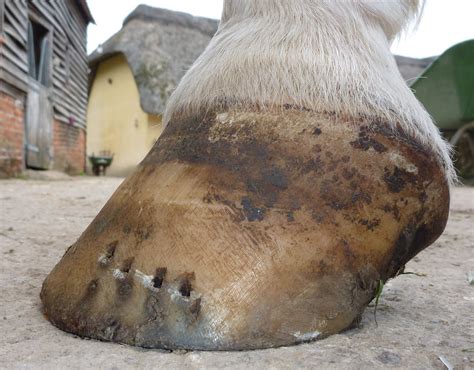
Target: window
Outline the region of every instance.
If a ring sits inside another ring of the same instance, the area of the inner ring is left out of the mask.
[[[32,77],[43,85],[49,86],[50,80],[50,41],[48,29],[37,23],[32,20],[29,20],[28,27],[28,49],[29,71],[30,76]]]

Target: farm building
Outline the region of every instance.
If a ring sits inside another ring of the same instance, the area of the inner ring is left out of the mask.
[[[107,170],[108,175],[119,176],[128,174],[143,158],[150,149],[162,131],[161,116],[167,99],[185,72],[206,47],[218,27],[218,20],[196,17],[188,14],[140,5],[124,20],[122,29],[103,44],[89,58],[89,65],[91,69],[90,90],[87,119],[88,130],[87,141],[87,156],[98,156],[105,153],[113,155],[113,162]]]
[[[0,176],[13,176],[20,173],[25,167],[39,169],[55,169],[75,173],[84,172],[85,158],[85,142],[87,95],[87,77],[88,71],[86,47],[86,33],[88,25],[93,19],[85,0],[50,1],[28,0],[0,0]]]

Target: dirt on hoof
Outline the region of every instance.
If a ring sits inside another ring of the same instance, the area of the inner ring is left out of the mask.
[[[472,320],[474,305],[474,288],[468,281],[474,269],[474,188],[455,188],[452,193],[451,214],[446,230],[434,245],[423,251],[407,264],[405,271],[418,273],[402,275],[386,284],[379,301],[376,326],[371,305],[365,310],[360,322],[352,329],[316,342],[274,349],[238,352],[166,352],[158,350],[145,350],[134,347],[79,338],[56,329],[42,315],[39,294],[43,280],[70,245],[74,243],[120,183],[122,179],[104,178],[82,178],[69,181],[33,181],[9,180],[0,182],[0,324],[3,333],[0,339],[0,368],[157,368],[296,368],[446,368],[442,361],[447,361],[455,368],[474,368],[474,346]],[[194,283],[191,271],[187,271],[176,281],[178,294],[185,297],[193,295]],[[160,286],[169,280],[165,266],[156,266],[152,283]],[[116,254],[112,240],[109,245],[104,246],[104,264]],[[199,313],[199,301],[188,307],[191,314]],[[92,280],[87,288],[91,295],[97,287]],[[133,235],[137,238],[147,238],[145,231]],[[127,284],[121,284],[120,291],[127,294]],[[119,266],[125,275],[128,265]],[[123,232],[136,233],[124,227]]]

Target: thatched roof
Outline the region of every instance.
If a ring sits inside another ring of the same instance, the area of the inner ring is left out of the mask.
[[[189,14],[151,7],[144,5],[140,5],[124,20],[122,29],[94,51],[89,57],[92,80],[100,62],[114,55],[121,53],[126,57],[136,81],[139,90],[142,109],[146,112],[152,114],[162,114],[166,101],[186,71],[205,48],[216,31],[218,26],[217,20],[193,16]],[[395,56],[400,72],[409,85],[434,61],[435,57],[422,59],[418,59],[401,56]]]
[[[100,62],[114,55],[121,53],[126,57],[136,81],[139,90],[142,109],[146,112],[152,114],[162,114],[167,99],[186,71],[205,48],[216,31],[218,26],[218,20],[192,16],[188,14],[169,10],[140,5],[124,20],[122,29],[94,51],[89,57],[89,64],[91,68],[91,78],[93,79],[98,66]]]
[[[403,78],[404,78],[408,85],[411,85],[421,74],[437,57],[432,57],[421,59],[419,59],[396,55],[395,58],[399,69],[401,73]]]

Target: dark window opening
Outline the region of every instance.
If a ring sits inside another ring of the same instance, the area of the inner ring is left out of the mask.
[[[29,70],[29,75],[45,86],[49,86],[49,70],[50,52],[49,31],[40,24],[30,20],[28,26],[28,48]]]

